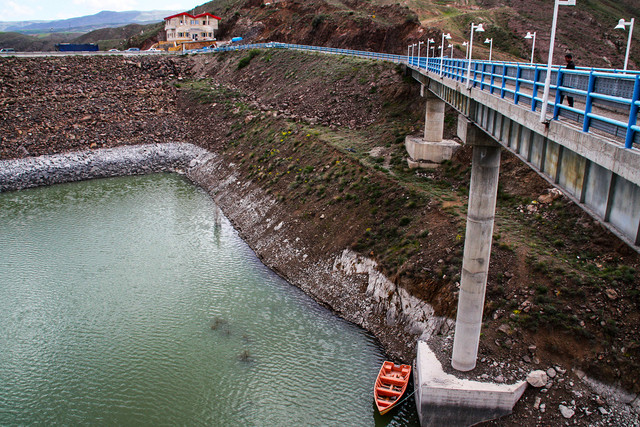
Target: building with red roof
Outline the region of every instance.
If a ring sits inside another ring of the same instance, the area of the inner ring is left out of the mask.
[[[199,41],[215,40],[215,32],[218,28],[218,25],[221,18],[210,13],[202,13],[195,16],[186,12],[183,12],[164,18],[167,41],[174,42]]]

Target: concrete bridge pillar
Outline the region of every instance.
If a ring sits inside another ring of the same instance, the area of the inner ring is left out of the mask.
[[[426,100],[425,127],[424,134],[424,140],[427,142],[440,142],[443,140],[445,111],[445,102],[430,91],[425,89],[422,94]]]
[[[459,147],[457,142],[450,140],[443,140],[445,115],[445,102],[430,91],[423,85],[421,88],[421,94],[426,100],[425,124],[424,137],[414,136],[408,135],[405,140],[405,146],[409,155],[408,163],[410,168],[423,167],[431,168],[436,167],[443,162],[450,159]]]
[[[473,146],[472,166],[464,251],[457,316],[451,365],[456,369],[462,371],[472,370],[476,365],[491,248],[498,183],[500,160],[500,146],[483,131],[460,115],[458,122],[458,136],[467,144]]]

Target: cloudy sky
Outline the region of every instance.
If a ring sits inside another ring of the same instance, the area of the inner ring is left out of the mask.
[[[90,15],[106,10],[113,11],[124,11],[137,10],[141,11],[160,10],[189,10],[198,5],[205,3],[208,0],[0,0],[0,21],[54,20]]]

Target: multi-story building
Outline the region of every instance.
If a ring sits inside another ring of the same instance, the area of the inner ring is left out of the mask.
[[[194,15],[184,12],[164,18],[167,41],[172,42],[215,40],[215,32],[218,28],[218,24],[221,18],[209,13]]]

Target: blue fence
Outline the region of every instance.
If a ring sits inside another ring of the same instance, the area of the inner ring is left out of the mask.
[[[549,105],[555,120],[561,118],[578,123],[584,132],[600,131],[623,140],[626,148],[632,148],[634,143],[640,143],[640,128],[638,124],[638,115],[640,104],[640,72],[636,71],[621,72],[620,70],[579,68],[572,70],[556,66],[551,69]],[[506,62],[471,61],[470,67],[468,60],[445,58],[421,58],[413,57],[407,62],[413,67],[426,70],[430,74],[450,78],[511,101],[515,104],[528,106],[533,111],[540,111],[547,71],[547,65]],[[571,100],[573,105],[565,105],[565,98],[567,103]]]
[[[261,48],[274,48],[289,49],[319,52],[329,54],[347,55],[380,60],[384,60],[399,63],[407,63],[407,56],[373,52],[334,48],[304,45],[282,43],[276,42],[269,42],[267,43],[261,43],[241,45],[227,45],[209,50],[212,51],[221,52]],[[202,52],[202,50],[197,50],[194,52]]]
[[[633,148],[634,143],[640,145],[640,127],[637,122],[640,108],[640,71],[626,71],[580,67],[572,71],[556,66],[551,70],[549,106],[555,120],[560,118],[578,123],[584,132],[598,132],[607,134],[624,142],[626,148]],[[324,47],[270,42],[244,45],[228,45],[214,49],[198,50],[189,52],[220,52],[261,48],[272,48],[291,49],[352,56],[407,64],[431,74],[456,80],[519,105],[526,105],[533,111],[540,111],[547,70],[547,65],[506,62],[470,61],[464,59],[434,57],[430,58]],[[564,105],[564,99],[573,99],[573,105]]]

